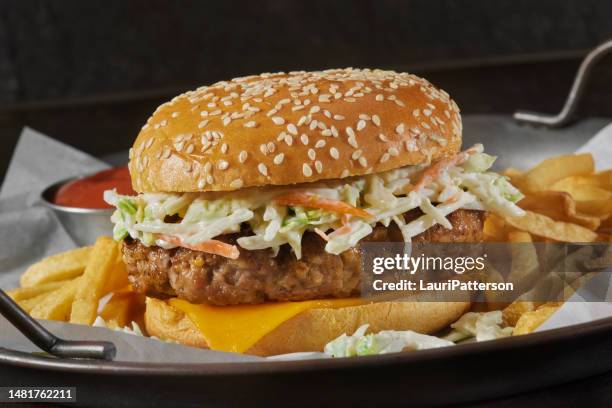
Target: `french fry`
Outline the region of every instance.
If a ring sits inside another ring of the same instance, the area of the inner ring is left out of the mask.
[[[32,317],[42,319],[63,321],[67,321],[70,315],[73,300],[78,286],[82,278],[80,277],[64,285],[60,288],[48,294],[41,302],[34,306],[30,313]]]
[[[52,296],[54,291],[42,293],[34,297],[20,300],[16,301],[21,308],[25,311],[30,314],[33,309],[39,304],[43,302],[48,296]]]
[[[117,258],[115,261],[115,265],[111,274],[104,289],[103,293],[108,293],[118,291],[123,289],[129,286],[129,283],[127,271],[125,264],[123,262],[121,254],[121,247],[122,243],[118,244]]]
[[[502,311],[502,317],[504,325],[509,326],[515,326],[520,317],[525,313],[536,309],[536,305],[535,302],[518,300],[512,303],[508,306]]]
[[[509,216],[504,218],[508,224],[520,230],[528,232],[535,235],[538,235],[558,241],[569,242],[593,242],[598,238],[597,233],[578,225],[554,220],[547,216],[529,211],[526,211],[525,216]]]
[[[115,328],[122,328],[127,326],[133,321],[139,319],[136,315],[144,306],[144,296],[134,292],[133,291],[125,291],[114,292],[110,300],[104,305],[100,315],[105,321],[108,327]]]
[[[596,230],[599,226],[601,221],[599,217],[579,213],[576,208],[576,202],[569,193],[562,191],[540,191],[542,192],[529,193],[518,203],[521,208],[534,212],[545,215],[555,220],[573,223],[583,226],[592,230]]]
[[[27,287],[49,282],[71,279],[81,275],[85,268],[91,252],[91,247],[84,247],[60,253],[46,258],[30,266],[20,278],[20,283],[22,287]]]
[[[551,190],[556,191],[563,191],[568,193],[577,201],[587,201],[594,200],[603,201],[612,199],[612,192],[606,190],[594,185],[587,185],[573,184],[571,178],[561,180],[550,187]]]
[[[502,218],[494,214],[489,214],[486,218],[484,224],[483,231],[486,241],[491,242],[505,242],[507,235],[507,226]]]
[[[17,288],[9,291],[7,293],[13,300],[18,301],[26,300],[58,289],[62,286],[71,280],[62,280],[64,281],[50,282],[28,287]]]
[[[601,172],[583,176],[571,176],[561,180],[554,184],[560,186],[569,185],[592,186],[602,189],[610,191],[612,190],[612,170],[609,170]]]
[[[545,306],[532,311],[528,311],[522,314],[516,323],[513,333],[513,335],[522,335],[527,334],[532,332],[549,318],[553,314],[558,310],[559,306]]]
[[[512,244],[510,249],[512,258],[511,269],[507,277],[506,281],[514,283],[517,290],[521,291],[531,286],[538,276],[540,266],[537,253],[531,236],[528,232],[522,231],[512,231],[508,233],[508,240]]]
[[[584,200],[576,202],[576,208],[579,212],[597,217],[601,219],[608,219],[612,213],[612,199],[606,199],[592,200]]]
[[[553,184],[558,181],[567,177],[574,176],[588,175],[594,172],[594,162],[591,154],[576,154],[578,155],[557,156],[543,161],[514,180],[519,188],[524,192],[532,192],[546,190]]]
[[[69,322],[74,323],[91,325],[96,318],[99,299],[103,296],[106,287],[113,272],[117,267],[119,247],[117,243],[108,237],[99,237],[92,250],[89,261],[76,289]]]

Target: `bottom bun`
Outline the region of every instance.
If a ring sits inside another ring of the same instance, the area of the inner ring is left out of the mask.
[[[426,334],[437,332],[456,320],[470,308],[470,302],[433,302],[388,301],[341,308],[323,308],[307,310],[282,323],[247,350],[246,354],[266,356],[296,352],[321,351],[327,343],[345,333],[350,334],[363,324],[369,324],[369,332],[378,332],[384,330],[409,330]],[[188,317],[181,311],[169,305],[164,301],[147,297],[145,317],[146,330],[151,335],[166,341],[171,341],[194,347],[208,348],[205,338]]]

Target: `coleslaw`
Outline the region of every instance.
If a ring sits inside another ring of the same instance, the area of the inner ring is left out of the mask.
[[[303,234],[308,231],[316,232],[326,240],[325,250],[332,254],[339,254],[357,245],[359,241],[371,233],[377,222],[388,227],[392,222],[398,225],[405,242],[437,224],[449,229],[453,227],[445,217],[460,208],[490,211],[502,215],[519,216],[525,213],[515,204],[523,195],[502,176],[488,171],[496,158],[483,152],[483,147],[479,144],[454,156],[429,165],[408,166],[385,172],[338,180],[332,180],[302,185],[239,190],[225,193],[144,193],[134,196],[124,196],[111,189],[103,194],[105,201],[117,208],[111,218],[114,224],[114,238],[119,241],[129,236],[148,246],[155,245],[165,248],[181,246],[234,258],[239,256],[238,247],[214,239],[222,235],[239,232],[247,224],[253,235],[237,238],[237,245],[247,250],[271,249],[275,255],[282,244],[289,244],[297,258],[301,259],[301,242]],[[417,207],[424,214],[409,222],[404,221],[402,214]]]

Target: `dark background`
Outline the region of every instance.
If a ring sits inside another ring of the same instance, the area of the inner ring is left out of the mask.
[[[554,113],[560,109],[580,61],[589,49],[612,36],[612,1],[605,0],[358,0],[160,1],[113,1],[1,0],[0,5],[0,138],[0,178],[4,173],[21,129],[25,124],[97,156],[129,148],[141,125],[156,106],[182,91],[217,80],[266,71],[354,66],[387,68],[420,74],[450,92],[465,113],[510,113],[520,107]],[[606,58],[597,68],[579,112],[580,116],[612,116],[612,58]]]

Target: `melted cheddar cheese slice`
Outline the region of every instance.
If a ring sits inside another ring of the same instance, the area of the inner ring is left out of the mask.
[[[297,302],[282,302],[254,305],[214,306],[203,304],[192,304],[182,299],[175,298],[167,300],[168,304],[184,312],[203,335],[210,349],[231,352],[245,352],[267,334],[284,322],[300,313],[311,309],[324,308],[342,308],[363,304],[367,302],[359,298],[314,300]]]

